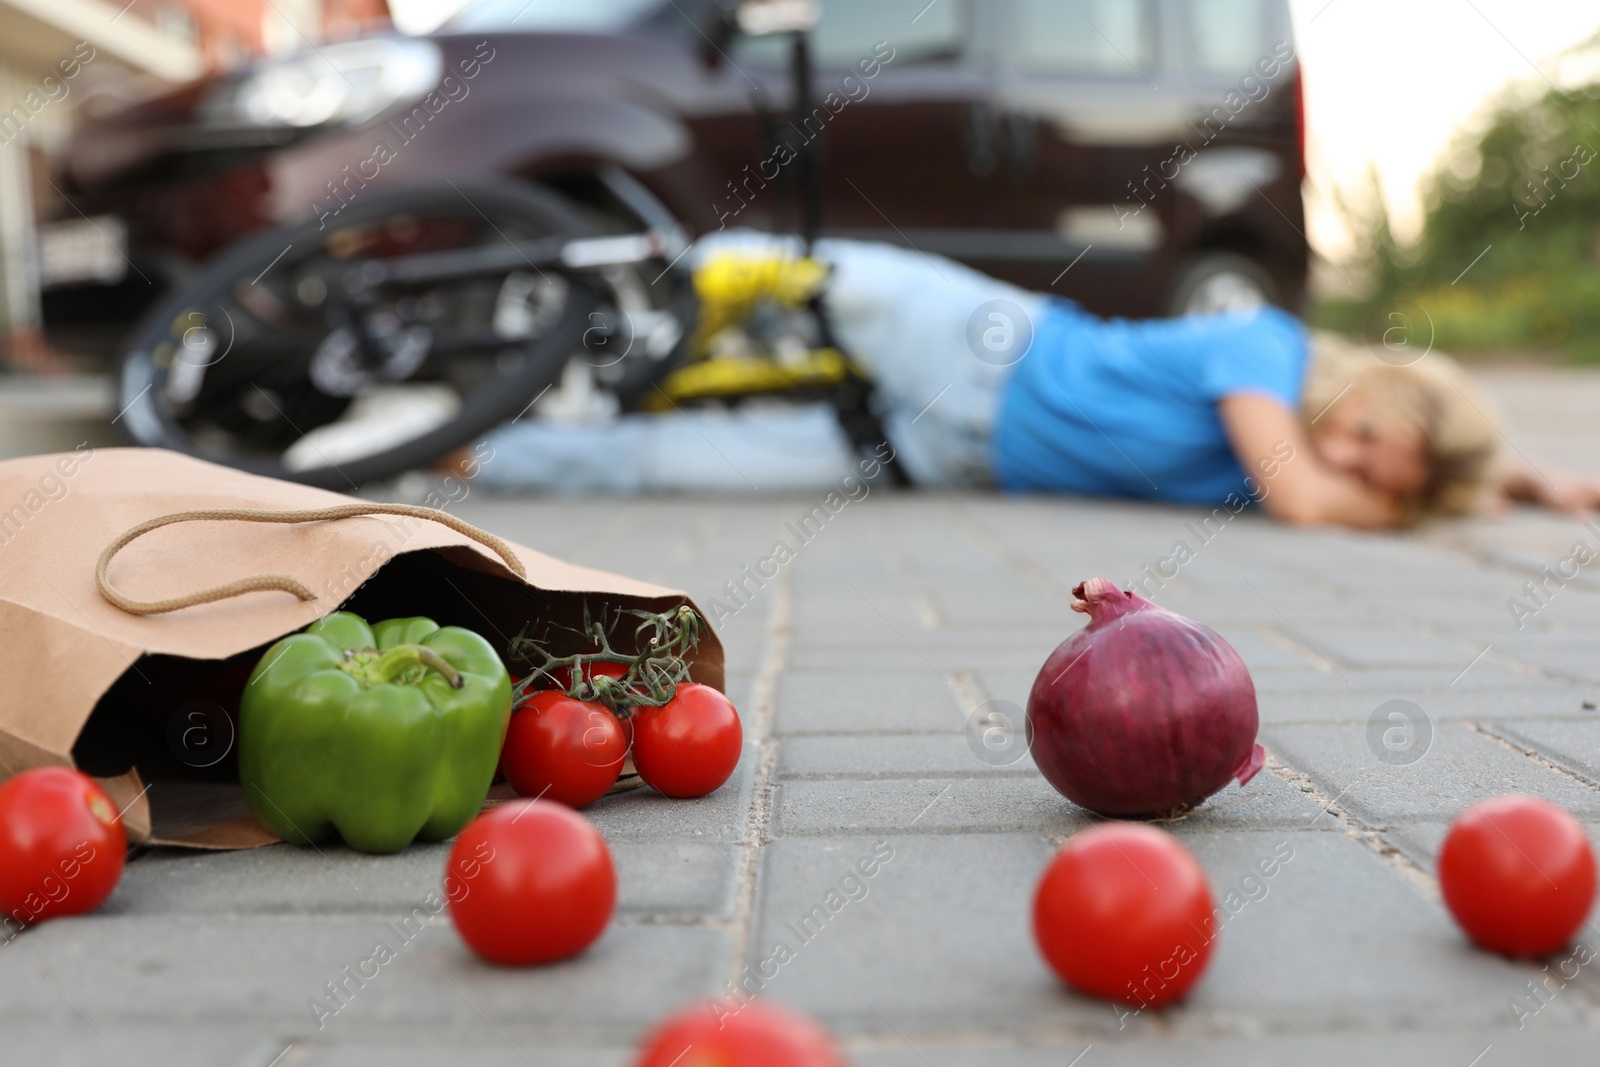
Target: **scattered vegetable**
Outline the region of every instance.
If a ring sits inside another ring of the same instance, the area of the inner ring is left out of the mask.
[[[43,767],[22,772],[0,786],[0,920],[11,920],[25,925],[59,917],[87,913],[100,905],[113,891],[125,866],[126,834],[117,808],[91,777],[64,767]]]
[[[1089,624],[1060,645],[1044,664],[1031,689],[1027,711],[1032,756],[1047,780],[1067,798],[1095,812],[1119,817],[1163,814],[1189,809],[1221,788],[1231,776],[1245,784],[1263,764],[1264,750],[1255,742],[1258,718],[1253,682],[1236,652],[1210,627],[1163,609],[1098,577],[1076,586],[1074,610],[1090,614]]]
[[[633,635],[636,654],[615,649],[608,628],[585,613],[580,632],[593,650],[560,657],[548,650],[551,641],[534,639],[525,631],[512,642],[512,656],[532,666],[516,688],[516,708],[501,765],[510,783],[524,796],[546,795],[581,807],[611,789],[646,783],[669,797],[688,798],[706,795],[726,783],[741,755],[742,731],[736,710],[721,692],[690,680],[689,656],[698,641],[703,621],[687,604],[667,613],[623,612],[640,620]],[[601,786],[616,754],[611,727],[591,712],[600,709],[614,718],[638,773],[613,786],[617,775]]]
[[[633,757],[641,779],[664,795],[677,798],[694,798],[710,794],[729,779],[739,760],[742,748],[742,728],[736,711],[726,696],[711,687],[694,683],[679,684],[675,696],[665,706],[640,708],[633,716],[634,730]]]
[[[556,801],[574,808],[582,808],[601,797],[616,783],[628,752],[628,740],[620,720],[602,704],[576,700],[559,691],[547,690],[531,694],[512,715],[501,757],[501,767],[508,781],[519,795]]]
[[[1143,824],[1107,822],[1071,836],[1047,867],[1035,893],[1033,917],[1034,937],[1047,963],[1064,981],[1084,994],[1157,1008],[1180,998],[1199,980],[1208,962],[1216,932],[1211,893],[1203,870],[1192,854],[1171,834]]]
[[[1570,943],[1590,912],[1596,893],[1596,863],[1583,826],[1565,810],[1544,800],[1526,796],[1500,796],[1478,803],[1459,816],[1448,831],[1439,855],[1438,872],[1443,898],[1459,925],[1481,946],[1510,956],[1535,957],[1555,952]]]
[[[616,890],[614,866],[604,839],[589,821],[564,805],[538,800],[518,800],[501,804],[469,823],[452,848],[446,871],[455,873],[456,880],[446,877],[446,897],[453,922],[466,944],[486,961],[506,965],[536,965],[580,954],[602,934],[614,909]]]
[[[355,614],[336,612],[271,646],[252,674],[240,701],[239,772],[251,809],[262,822],[286,840],[306,845],[337,831],[352,848],[381,853],[399,852],[416,837],[435,842],[454,835],[478,813],[486,796],[506,731],[511,699],[510,679],[494,648],[478,634],[419,618],[394,619],[371,626]]]
[[[828,1033],[808,1016],[765,1002],[756,1001],[730,1012],[709,1011],[702,1003],[682,1009],[646,1036],[634,1067],[846,1067],[847,1062]]]

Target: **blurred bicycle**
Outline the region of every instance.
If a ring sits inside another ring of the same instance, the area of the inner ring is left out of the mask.
[[[208,265],[198,280],[168,296],[145,317],[126,343],[121,368],[119,425],[138,444],[172,449],[265,475],[343,491],[435,463],[499,424],[525,416],[582,419],[703,404],[736,405],[756,397],[831,401],[850,440],[860,448],[885,439],[870,401],[872,382],[833,342],[818,297],[824,272],[810,259],[711,262],[696,277],[687,264],[688,238],[669,216],[650,214],[651,199],[630,176],[614,168],[601,177],[651,225],[631,232],[605,232],[559,197],[534,185],[500,180],[466,180],[367,195],[341,208],[336,223],[315,219],[253,235]],[[789,36],[797,113],[810,111],[812,76],[807,36],[818,12],[807,0],[756,0],[735,8],[744,33]],[[808,249],[820,226],[816,163],[809,146],[795,166],[804,206],[801,240]]]

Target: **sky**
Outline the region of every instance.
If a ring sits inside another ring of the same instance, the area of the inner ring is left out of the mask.
[[[1489,101],[1508,84],[1546,88],[1546,79],[1565,85],[1569,76],[1557,59],[1562,52],[1600,32],[1600,0],[1290,0],[1304,76],[1309,133],[1308,235],[1318,251],[1338,262],[1351,252],[1350,236],[1335,203],[1335,191],[1360,198],[1368,188],[1368,174],[1375,169],[1395,231],[1403,238],[1416,232],[1420,219],[1420,186],[1454,136],[1482,114]],[[398,26],[411,32],[426,32],[460,7],[460,0],[389,0]]]
[[[1457,133],[1484,115],[1488,104],[1507,84],[1545,91],[1548,79],[1564,87],[1577,72],[1555,60],[1562,52],[1600,32],[1600,4],[1594,0],[1290,0],[1306,94],[1310,180],[1306,192],[1309,237],[1320,252],[1336,261],[1348,254],[1351,242],[1331,196],[1335,188],[1357,196],[1368,187],[1369,168],[1375,169],[1397,234],[1403,238],[1415,233],[1420,222],[1420,186]]]

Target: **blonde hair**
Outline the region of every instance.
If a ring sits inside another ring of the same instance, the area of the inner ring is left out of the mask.
[[[1407,504],[1408,523],[1430,515],[1462,515],[1478,510],[1494,480],[1500,439],[1499,420],[1479,388],[1453,359],[1431,351],[1414,360],[1409,352],[1394,353],[1410,362],[1381,359],[1377,348],[1356,344],[1335,335],[1319,332],[1313,334],[1310,364],[1302,396],[1302,418],[1309,436],[1315,418],[1342,398],[1356,395],[1372,406],[1379,420],[1398,420],[1420,431],[1424,437],[1429,478],[1423,489]]]

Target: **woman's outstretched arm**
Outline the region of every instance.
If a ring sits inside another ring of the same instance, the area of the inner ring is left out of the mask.
[[[1332,469],[1319,460],[1300,424],[1298,415],[1278,401],[1261,394],[1242,393],[1226,397],[1217,403],[1219,414],[1234,453],[1247,472],[1261,484],[1260,503],[1271,517],[1295,525],[1337,524],[1362,529],[1380,529],[1398,525],[1402,515],[1402,503],[1397,497],[1370,487],[1355,478]]]
[[[1593,480],[1577,479],[1552,470],[1540,470],[1525,462],[1518,462],[1505,470],[1501,477],[1499,488],[1504,497],[1512,501],[1530,503],[1573,514],[1581,515],[1600,509],[1600,485]]]

